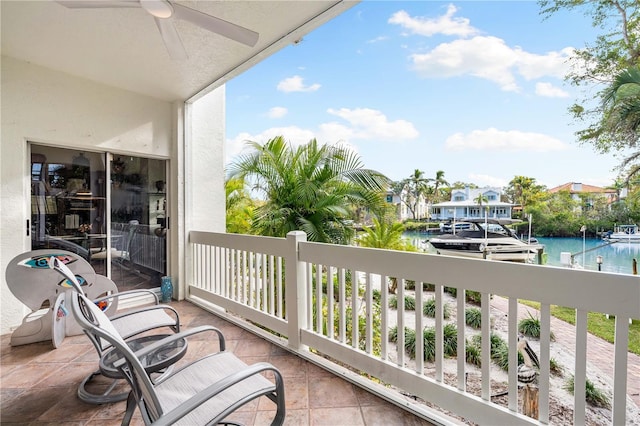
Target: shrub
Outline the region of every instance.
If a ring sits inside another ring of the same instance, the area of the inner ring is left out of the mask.
[[[564,373],[564,369],[555,358],[550,358],[550,370],[551,374],[562,377]]]
[[[377,289],[373,289],[372,291],[372,295],[373,301],[379,304],[381,300],[381,291]]]
[[[466,352],[466,362],[474,365],[481,368],[481,348],[473,343],[474,342],[467,339],[465,348]]]
[[[396,343],[397,341],[397,326],[394,326],[389,329],[388,338],[389,341],[392,342]]]
[[[394,295],[393,295],[389,297],[389,308],[393,309],[397,309],[398,304],[397,303],[397,297]]]
[[[477,329],[481,328],[481,324],[482,316],[480,308],[471,307],[466,309],[465,310],[465,324],[473,328]]]
[[[404,306],[405,310],[415,310],[415,298],[411,297],[413,296],[404,296]],[[391,296],[389,300],[389,307],[392,309],[397,309],[398,305],[397,298],[396,296]]]
[[[476,291],[468,290],[465,293],[465,300],[468,302],[473,303],[479,305],[481,302],[481,293]],[[450,287],[446,287],[445,286],[444,291],[450,294],[454,297],[458,296],[457,295],[457,289],[455,288]]]
[[[495,333],[491,333],[490,338],[491,359],[504,371],[508,371],[508,346],[505,340]],[[480,348],[481,348],[481,335],[473,335],[472,340],[473,344]],[[518,364],[524,362],[522,355],[518,352]]]
[[[435,298],[429,298],[423,305],[423,314],[429,317],[434,318],[436,313],[436,303]],[[451,313],[451,309],[449,304],[445,303],[443,305],[443,315],[444,319],[450,318]]]
[[[445,356],[455,356],[457,352],[457,329],[454,324],[448,324],[443,327],[443,341],[444,345],[443,350]],[[424,361],[433,362],[435,359],[436,348],[435,347],[435,327],[428,327],[423,330]],[[414,330],[405,326],[404,335],[404,349],[411,359],[415,359],[416,353],[416,334]],[[389,340],[397,344],[397,327],[392,327],[389,331]]]
[[[605,408],[610,408],[610,402],[609,398],[605,392],[595,387],[595,386],[587,377],[585,386],[586,390],[586,401],[593,406]],[[575,385],[574,381],[574,377],[572,374],[565,383],[564,389],[568,391],[573,395]]]
[[[525,318],[519,321],[518,326],[518,331],[526,336],[536,338],[540,338],[540,322],[539,318],[535,317],[528,311],[529,317]],[[549,336],[553,342],[556,339],[552,331]]]
[[[416,284],[414,280],[406,280],[405,283],[405,289],[410,290],[415,290],[416,286]],[[434,291],[435,287],[435,285],[428,283],[422,282],[423,291]]]
[[[449,356],[454,357],[457,353],[457,328],[454,324],[450,323],[443,326],[443,351],[445,356]]]

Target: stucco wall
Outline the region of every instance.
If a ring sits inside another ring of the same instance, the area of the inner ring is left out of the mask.
[[[0,332],[5,333],[20,323],[26,312],[24,306],[13,297],[6,284],[4,272],[9,261],[15,256],[30,249],[30,240],[26,233],[26,221],[29,217],[29,163],[27,141],[50,144],[63,147],[119,152],[168,158],[176,152],[175,109],[172,104],[130,92],[109,87],[6,57],[2,57],[1,72],[1,94],[0,205],[0,322]]]

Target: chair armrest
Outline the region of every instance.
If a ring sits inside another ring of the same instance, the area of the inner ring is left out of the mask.
[[[210,331],[217,333],[218,336],[220,352],[224,351],[226,347],[224,337],[222,333],[218,328],[207,325],[192,328],[188,330],[170,335],[162,339],[135,352],[134,354],[138,359],[150,353],[159,349],[168,344],[193,335]],[[113,364],[117,368],[121,367],[126,361],[124,357]]]
[[[94,299],[94,302],[98,302],[111,299],[118,298],[125,296],[135,295],[136,293],[140,293],[149,294],[153,296],[155,300],[155,305],[159,305],[159,300],[157,294],[153,290],[147,289],[141,289],[137,290],[132,290],[121,292],[115,293],[100,297],[101,298]]]
[[[164,415],[153,424],[156,425],[171,425],[175,423],[180,419],[216,395],[234,385],[248,378],[266,371],[273,371],[275,378],[275,390],[279,396],[284,394],[284,385],[282,377],[278,369],[266,362],[260,362],[248,366],[244,369],[229,375],[204,389],[200,391],[177,407]],[[226,412],[222,414],[226,417],[229,414]],[[263,395],[266,393],[261,393],[255,396]],[[244,402],[249,402],[246,398]]]

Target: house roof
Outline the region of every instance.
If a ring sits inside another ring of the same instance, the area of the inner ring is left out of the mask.
[[[570,193],[616,193],[615,189],[609,189],[591,185],[584,184],[573,182],[569,182],[562,185],[549,189],[548,192],[553,193],[563,191],[567,191]]]
[[[250,47],[203,29],[187,21],[175,20],[175,26],[188,55],[187,60],[171,60],[153,17],[141,8],[112,8],[70,9],[53,0],[3,0],[0,2],[2,54],[8,56],[79,77],[167,101],[184,101],[219,86],[285,46],[299,42],[302,36],[356,4],[357,1],[172,1],[239,25],[259,33],[257,45]]]

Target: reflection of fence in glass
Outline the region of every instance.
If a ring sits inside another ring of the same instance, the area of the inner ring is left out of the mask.
[[[128,248],[130,255],[130,259],[133,264],[147,268],[161,273],[165,273],[165,258],[166,254],[165,238],[156,236],[153,228],[147,225],[134,225],[136,229]],[[114,247],[120,250],[126,250],[127,239],[131,225],[127,223],[118,223],[114,222],[111,226],[112,238]]]

